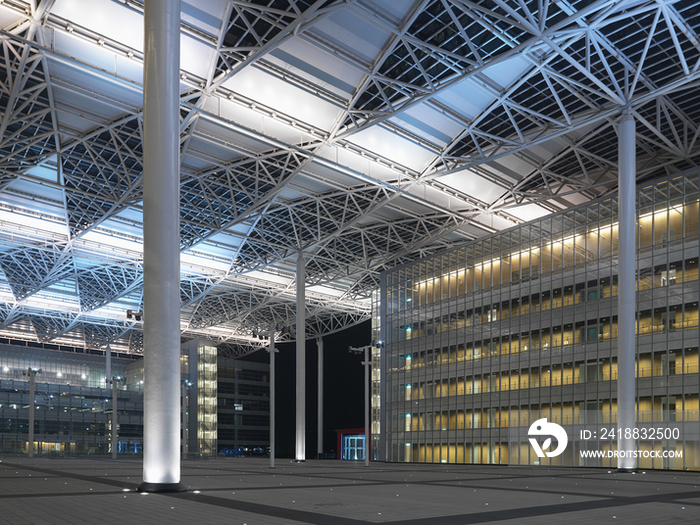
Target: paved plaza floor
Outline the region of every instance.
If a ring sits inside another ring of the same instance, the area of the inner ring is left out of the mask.
[[[279,459],[272,470],[267,458],[235,458],[183,461],[182,480],[189,490],[184,494],[141,494],[134,491],[141,481],[141,460],[4,458],[0,464],[0,523],[13,525],[44,524],[124,524],[353,525],[376,523],[419,525],[486,524],[562,524],[665,524],[700,523],[700,472],[647,471],[629,475],[598,469],[420,464],[394,464],[374,463],[365,468],[362,463],[311,460],[301,464]]]

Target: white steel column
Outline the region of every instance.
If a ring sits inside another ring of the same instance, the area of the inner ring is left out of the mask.
[[[138,488],[142,491],[182,491],[186,488],[180,483],[180,321],[179,262],[179,75],[180,53],[180,0],[148,0],[144,5],[144,137],[143,141],[144,161],[143,219],[144,239],[144,437],[143,482]]]
[[[275,354],[277,351],[275,347],[275,329],[273,328],[270,332],[270,344],[268,350],[270,354],[270,374],[269,378],[270,382],[269,390],[270,404],[270,420],[269,424],[270,430],[270,468],[275,468],[275,387]]]
[[[297,287],[296,307],[297,311],[296,330],[296,437],[295,457],[296,461],[305,461],[305,343],[305,262],[302,254],[300,253],[297,260]]]
[[[117,385],[118,383],[117,378],[112,378],[111,382],[112,390],[112,405],[111,438],[111,455],[112,459],[116,459],[118,450],[118,417],[117,400],[118,394]]]
[[[107,345],[105,351],[106,364],[105,373],[105,379],[106,383],[108,383],[112,376],[111,371],[111,349],[110,345]]]
[[[388,361],[385,343],[386,339],[387,309],[387,301],[383,299],[387,297],[387,284],[386,273],[380,274],[380,296],[379,303],[380,315],[379,338],[378,344],[380,351],[380,386],[379,390],[380,398],[380,410],[378,434],[379,434],[379,451],[378,459],[388,462],[390,458],[389,449],[386,438],[388,425],[386,425],[386,410],[387,400],[390,399],[386,380],[388,367],[387,361]]]
[[[371,345],[364,346],[364,359],[365,391],[364,409],[365,415],[365,448],[364,452],[365,458],[364,464],[366,468],[370,465],[371,443],[371,438],[369,429],[370,425],[369,423],[370,413],[370,394],[369,371],[371,361]]]
[[[30,369],[29,380],[29,402],[28,443],[28,457],[32,458],[34,454],[34,436],[35,414],[35,375]]]
[[[183,381],[181,387],[181,433],[182,437],[181,446],[181,458],[186,458],[187,432],[187,388],[186,383],[187,382]]]
[[[323,409],[324,405],[323,400],[323,381],[324,375],[323,371],[324,353],[323,339],[319,337],[316,339],[318,352],[318,393],[317,434],[317,458],[320,459],[323,453]]]
[[[105,351],[105,387],[109,388],[111,384],[113,388],[111,369],[111,349],[110,345],[107,345]],[[112,419],[112,434],[114,431],[114,416]],[[114,396],[113,394],[112,406],[114,411],[115,403]],[[114,445],[114,441],[112,437],[111,442],[112,449]],[[112,458],[117,458],[113,453]],[[105,414],[106,414],[106,409],[104,410]]]
[[[635,360],[636,348],[635,339],[636,289],[636,182],[635,121],[631,114],[625,113],[619,123],[619,189],[618,206],[619,210],[618,277],[618,312],[617,405],[618,451],[629,453],[629,457],[618,457],[618,470],[630,471],[634,469],[636,463],[631,454],[635,447],[635,440],[630,436],[631,430],[635,428]]]
[[[33,459],[34,451],[34,434],[35,412],[35,378],[37,373],[42,371],[29,368],[25,374],[29,376],[29,404],[28,445],[28,457]]]

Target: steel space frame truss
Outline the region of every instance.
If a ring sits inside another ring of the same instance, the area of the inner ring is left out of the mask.
[[[213,267],[184,262],[181,292],[183,337],[206,337],[225,345],[232,356],[260,348],[251,332],[295,319],[293,262],[300,252],[306,257],[307,283],[336,290],[308,294],[308,338],[343,329],[370,317],[370,293],[379,287],[378,272],[494,231],[485,217],[498,217],[510,225],[520,222],[513,210],[533,203],[551,211],[568,205],[564,198],[575,193],[591,200],[617,188],[616,120],[624,110],[636,117],[640,180],[699,165],[700,9],[696,2],[664,0],[551,1],[495,0],[419,0],[398,20],[380,2],[327,0],[228,1],[216,37],[183,21],[182,32],[215,50],[216,60],[205,77],[182,71],[181,140],[181,243],[183,256],[217,259]],[[142,109],[136,104],[50,72],[55,65],[72,69],[125,93],[140,94],[139,83],[56,51],[47,34],[71,35],[84,46],[104,49],[138,64],[143,60],[139,50],[53,14],[54,1],[6,0],[2,5],[15,19],[0,32],[0,209],[55,225],[44,229],[0,219],[0,336],[99,349],[109,343],[127,352],[143,352],[139,321],[126,319],[121,310],[141,310],[142,258],[140,249],[107,247],[96,240],[100,235],[118,238],[125,246],[139,242],[142,183]],[[229,81],[251,67],[311,93],[343,111],[330,130],[302,122],[231,90]],[[271,54],[290,39],[297,39],[319,52],[342,60],[362,77],[348,97],[278,65]],[[370,61],[322,37],[318,25],[342,10],[390,35],[378,54]],[[353,139],[372,127],[389,131],[433,153],[433,160],[418,171],[356,144]],[[300,141],[285,141],[212,111],[211,99],[255,110],[266,118],[300,129]],[[429,140],[402,126],[400,117],[420,105],[438,112],[462,129],[443,145]],[[487,201],[451,188],[444,179],[469,168],[502,188],[500,195]],[[441,101],[445,92],[469,81],[493,100],[476,114],[467,115]],[[379,178],[334,160],[328,148],[358,153],[393,176]],[[510,85],[499,85],[488,70],[515,57],[527,64],[526,72]],[[499,162],[509,157],[528,167],[522,173],[508,173]],[[428,191],[445,193],[454,204],[448,207],[422,196]],[[557,151],[546,158],[533,154],[533,147],[557,143]],[[231,142],[231,135],[264,145],[255,149]],[[108,112],[69,102],[91,98]],[[126,0],[123,8],[142,12],[143,2]],[[33,183],[51,191],[28,194],[23,188]],[[92,123],[78,130],[66,115]],[[37,175],[37,166],[53,171],[55,179]],[[260,271],[272,272],[279,279],[261,280]],[[313,192],[314,181],[323,182],[324,191]],[[228,152],[228,158],[212,156],[211,150]]]

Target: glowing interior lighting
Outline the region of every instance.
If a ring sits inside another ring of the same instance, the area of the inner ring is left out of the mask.
[[[552,241],[541,247],[535,247],[511,253],[504,259],[513,259],[513,262],[522,257],[529,255],[533,255],[537,256],[539,251],[543,248],[561,247],[573,241],[577,241],[581,242],[587,235],[609,233],[615,228],[619,228],[619,222],[612,222],[611,224],[590,229],[586,233],[580,234],[575,234]],[[424,287],[428,285],[439,286],[439,280],[452,276],[462,279],[469,270],[479,271],[484,270],[487,266],[494,265],[501,263],[510,265],[511,261],[495,258],[488,261],[485,261],[475,264],[470,268],[462,269],[444,274],[440,277],[422,280],[416,283],[417,287]],[[642,221],[651,219],[655,216],[667,214],[673,211],[680,213],[690,204],[681,204],[661,210],[638,216],[638,221]]]
[[[644,220],[652,218],[653,216],[662,215],[668,213],[672,211],[680,212],[686,205],[681,204],[668,208],[654,212],[650,212],[645,214],[638,217],[639,220]]]

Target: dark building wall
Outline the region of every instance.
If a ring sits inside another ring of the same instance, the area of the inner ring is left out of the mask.
[[[270,442],[269,429],[270,402],[269,395],[269,364],[219,357],[217,365],[218,369],[218,442],[219,450],[246,447],[252,449],[261,448],[266,452]]]

